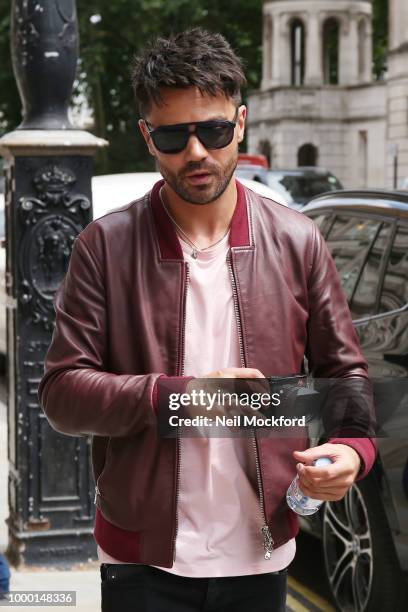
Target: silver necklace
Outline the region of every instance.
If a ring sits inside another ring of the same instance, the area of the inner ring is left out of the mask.
[[[163,206],[169,218],[182,236],[192,248],[192,252],[191,255],[193,259],[197,259],[199,253],[207,250],[215,246],[221,242],[229,232],[229,226],[223,236],[218,240],[212,244],[207,247],[203,248],[199,248],[189,237],[186,233],[177,223],[173,217],[168,210],[163,199],[162,195],[162,191],[160,188],[159,195],[160,199]]]

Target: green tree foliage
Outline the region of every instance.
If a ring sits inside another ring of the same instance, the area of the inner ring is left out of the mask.
[[[96,172],[119,172],[152,169],[153,161],[147,153],[138,131],[137,121],[138,117],[130,84],[130,66],[132,57],[140,51],[150,38],[160,35],[166,35],[197,25],[223,33],[236,51],[244,60],[250,89],[258,87],[261,72],[262,52],[262,0],[205,0],[77,0],[80,35],[80,60],[75,94],[77,100],[79,92],[84,92],[94,113],[96,134],[109,140],[111,146],[97,158]],[[0,2],[0,132],[11,130],[21,122],[21,105],[12,70],[10,56],[10,3]]]
[[[110,140],[110,147],[98,160],[97,171],[102,172],[116,172],[147,169],[153,168],[153,161],[147,153],[137,127],[137,113],[130,84],[130,66],[132,57],[153,37],[177,32],[189,27],[199,25],[214,31],[221,31],[246,63],[249,87],[258,87],[261,70],[262,0],[236,0],[232,3],[228,0],[135,0],[77,0],[81,41],[81,64],[80,79],[85,82],[90,104],[95,112],[95,133]],[[95,15],[100,16],[100,22],[95,23]]]
[[[96,168],[96,173],[133,171],[153,168],[153,161],[147,153],[138,131],[137,122],[138,117],[130,84],[130,66],[133,55],[141,49],[149,39],[158,35],[165,35],[198,25],[224,34],[238,54],[244,59],[249,89],[257,88],[260,82],[262,58],[262,0],[77,0],[80,34],[80,56],[76,93],[84,92],[94,110],[95,124],[94,133],[109,140],[111,146],[98,156]],[[3,0],[0,4],[0,133],[13,129],[21,122],[21,105],[11,67],[10,52],[10,2]],[[387,42],[387,0],[373,0],[374,20],[374,71],[379,79],[384,70]]]

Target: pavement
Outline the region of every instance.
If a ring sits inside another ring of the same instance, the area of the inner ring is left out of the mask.
[[[32,610],[45,612],[56,611],[68,611],[70,608],[76,612],[100,612],[101,608],[100,603],[100,586],[99,569],[85,569],[78,571],[64,571],[39,569],[36,571],[31,568],[28,570],[16,570],[11,567],[11,574],[10,591],[76,591],[76,607],[60,606],[25,606],[24,608],[20,606],[15,607],[19,609]]]
[[[89,564],[82,564],[75,569],[60,571],[56,569],[32,568],[11,568],[10,591],[37,591],[41,590],[48,591],[76,591],[76,607],[70,607],[77,612],[100,612],[100,587],[99,564],[94,562]],[[4,552],[7,548],[8,536],[7,526],[5,522],[8,514],[7,476],[8,472],[7,447],[7,408],[4,402],[0,402],[0,552]],[[32,609],[38,612],[52,610],[58,611],[69,610],[68,606],[52,606],[52,608],[43,606],[14,606],[18,609],[25,610]],[[8,605],[5,609],[11,609]],[[4,609],[0,605],[0,610]]]

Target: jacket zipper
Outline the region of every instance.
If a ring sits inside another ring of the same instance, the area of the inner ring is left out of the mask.
[[[257,479],[259,491],[260,506],[264,524],[261,529],[263,537],[264,558],[267,560],[271,558],[271,554],[273,549],[274,542],[271,534],[270,529],[267,523],[266,518],[264,503],[264,497],[263,490],[260,467],[259,462],[259,456],[255,429],[253,429],[254,436],[252,440],[255,455],[256,467]]]
[[[95,488],[94,505],[97,505],[97,500],[98,496],[102,496],[101,495],[98,485],[103,471],[104,471],[106,464],[107,457],[109,446],[111,442],[111,438],[109,437],[108,443],[107,443],[105,451],[105,463],[103,468],[97,479],[95,484]]]
[[[230,251],[227,258],[227,263],[230,273],[233,297],[234,308],[237,326],[238,331],[239,345],[241,365],[242,367],[246,367],[244,351],[243,346],[242,333],[241,322],[239,312],[237,292],[236,287],[235,278],[232,265],[232,256]]]
[[[181,343],[180,358],[178,366],[179,375],[184,376],[184,365],[185,343],[186,304],[187,295],[189,280],[189,267],[187,262],[184,267],[186,271],[185,278],[185,285],[183,299],[183,317],[181,331]],[[180,467],[181,451],[181,438],[177,433],[177,444],[176,487],[175,501],[176,505],[176,512],[175,529],[173,539],[173,561],[175,560],[176,550],[176,541],[178,530],[178,514],[177,510],[178,506],[179,496]],[[96,483],[95,490],[94,504],[97,505],[97,499],[100,495],[100,491],[98,487],[99,476]]]
[[[254,427],[252,442],[255,456],[257,480],[259,496],[261,515],[264,522],[263,526],[261,528],[263,539],[264,557],[266,560],[270,559],[273,548],[274,541],[271,534],[270,529],[267,523],[265,511],[264,498],[262,479],[259,461],[259,456],[255,429]],[[239,313],[238,300],[235,278],[233,268],[231,250],[227,258],[227,262],[230,273],[233,295],[234,307],[237,325],[241,362],[241,367],[246,367],[243,345],[241,321]]]
[[[189,266],[187,262],[185,264],[185,282],[183,298],[183,311],[181,331],[180,354],[180,358],[178,367],[179,375],[184,377],[185,355],[185,337],[186,315],[186,308],[187,294],[189,282]],[[176,482],[175,505],[176,509],[175,528],[173,539],[173,562],[175,561],[176,553],[176,542],[178,531],[178,508],[180,484],[180,478],[181,446],[181,440],[178,428],[177,433],[177,442],[176,475]]]

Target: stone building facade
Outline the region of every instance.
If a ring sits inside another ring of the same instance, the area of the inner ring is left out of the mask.
[[[327,167],[348,187],[392,187],[396,177],[398,185],[408,174],[408,0],[389,0],[389,41],[388,68],[384,80],[374,81],[372,77],[372,0],[266,0],[264,4],[263,69],[261,88],[249,96],[248,131],[248,148],[251,153],[264,152],[269,156],[272,168],[292,168],[301,165],[317,165]]]

